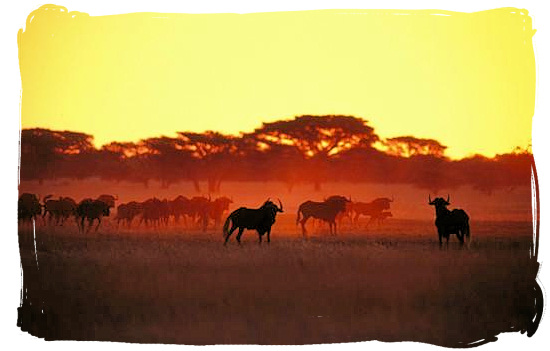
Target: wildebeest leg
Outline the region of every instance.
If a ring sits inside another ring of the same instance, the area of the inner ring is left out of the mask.
[[[225,246],[228,241],[230,236],[237,228],[238,227],[234,224],[233,223],[231,228],[228,232],[225,238],[224,244]]]
[[[86,233],[90,233],[88,232],[90,231],[92,226],[93,226],[93,223],[94,219],[92,218],[88,218],[88,227]]]
[[[305,224],[309,218],[309,216],[304,216],[304,217],[300,222],[302,228],[302,232],[303,238],[307,238],[307,232],[305,226]]]
[[[270,243],[270,236],[271,228],[268,228],[267,233],[267,242]]]
[[[333,235],[336,236],[337,234],[337,224],[334,220],[333,222]]]
[[[258,229],[259,240],[259,244],[263,243],[262,242],[262,237],[264,233],[259,231]]]
[[[241,243],[240,239],[243,233],[244,229],[244,227],[240,228],[239,227],[239,231],[236,238],[239,244],[241,244]]]
[[[81,219],[79,229],[83,232],[85,232],[85,225],[84,223],[86,218],[84,217],[86,216],[82,216]]]
[[[96,233],[100,225],[101,221],[101,217],[96,218],[98,219],[98,223],[95,229],[95,231]]]
[[[440,247],[442,244],[442,233],[439,229],[438,232]]]

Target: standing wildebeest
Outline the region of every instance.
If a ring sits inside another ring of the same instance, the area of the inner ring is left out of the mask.
[[[231,234],[239,227],[239,231],[236,238],[240,245],[240,239],[243,233],[244,229],[255,230],[258,232],[260,244],[262,241],[262,236],[267,232],[267,242],[270,243],[270,234],[272,226],[275,222],[277,212],[283,212],[283,205],[279,199],[279,207],[268,199],[259,209],[251,209],[242,207],[234,211],[228,216],[223,227],[223,233],[225,237],[224,246],[227,242]],[[231,223],[231,229],[228,230],[230,221]]]
[[[307,201],[301,204],[297,212],[297,216],[296,225],[301,224],[303,237],[306,238],[306,233],[305,224],[310,217],[316,218],[329,223],[329,228],[330,234],[336,235],[336,216],[341,212],[345,211],[346,204],[352,201],[343,196],[332,196],[322,202]],[[302,214],[303,219],[300,219],[300,214]]]
[[[211,200],[203,196],[197,197],[197,196],[190,199],[190,217],[192,218],[192,222],[195,223],[196,218],[198,217],[197,224],[199,224],[203,231],[206,231],[208,224],[209,215],[209,211]]]
[[[469,218],[465,211],[461,209],[455,209],[451,211],[446,207],[451,204],[449,203],[450,198],[448,195],[447,201],[439,197],[432,201],[429,195],[429,205],[435,206],[436,216],[435,224],[437,228],[440,246],[442,242],[442,237],[445,237],[448,243],[450,234],[456,234],[462,244],[464,241],[464,236],[470,238]]]
[[[95,219],[97,219],[98,223],[95,229],[97,231],[101,222],[101,217],[110,215],[110,205],[100,200],[93,200],[88,198],[81,201],[77,206],[76,210],[77,218],[80,219],[78,224],[80,230],[84,231],[84,222],[86,218],[89,222],[88,233],[91,228]]]
[[[142,212],[143,208],[141,204],[135,201],[132,201],[128,203],[120,204],[117,208],[117,214],[115,219],[117,220],[117,226],[119,225],[121,220],[129,228],[134,218]]]
[[[229,198],[224,196],[216,199],[209,203],[209,217],[214,220],[214,227],[218,228],[221,221],[224,213],[229,210],[229,205],[234,201]]]
[[[184,224],[187,224],[186,220],[186,216],[191,214],[191,202],[186,196],[179,195],[173,200],[169,202],[170,213],[174,218],[174,223],[178,225],[180,217],[184,219]]]
[[[50,199],[53,195],[49,195],[44,198],[44,212],[42,216],[43,219],[46,220],[46,216],[48,216],[48,222],[50,225],[54,219],[55,221],[55,225],[63,225],[66,220],[70,218],[70,216],[76,216],[76,212],[77,204],[72,198],[68,197],[60,197],[56,200],[54,199]]]
[[[390,204],[395,200],[387,198],[378,198],[368,203],[360,202],[354,202],[352,206],[352,210],[355,214],[353,222],[357,223],[360,216],[362,215],[366,216],[370,216],[369,224],[375,219],[380,216],[383,211],[390,209]]]
[[[34,194],[27,193],[23,193],[18,200],[18,220],[25,221],[32,221],[36,219],[36,217],[42,213],[42,206],[38,197]]]

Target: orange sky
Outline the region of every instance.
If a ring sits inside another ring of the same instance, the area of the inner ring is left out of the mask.
[[[50,5],[30,13],[25,29],[18,34],[22,89],[22,128],[41,127],[85,132],[94,135],[97,146],[112,141],[131,141],[161,135],[173,136],[175,131],[198,131],[213,130],[234,134],[253,130],[263,122],[289,118],[303,114],[336,114],[353,115],[366,118],[382,138],[405,135],[436,139],[448,146],[447,155],[457,159],[477,152],[489,156],[510,151],[516,146],[526,147],[530,142],[535,93],[535,64],[532,43],[531,19],[525,10],[509,8],[467,14],[441,11],[355,10],[334,10],[245,14],[167,14],[141,13],[95,17]]]

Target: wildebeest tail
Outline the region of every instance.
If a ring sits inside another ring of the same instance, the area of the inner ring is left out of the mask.
[[[222,233],[224,237],[228,234],[229,225],[231,220],[231,216],[232,215],[228,216],[224,224],[223,228]]]

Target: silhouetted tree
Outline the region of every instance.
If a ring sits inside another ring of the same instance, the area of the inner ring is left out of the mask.
[[[310,173],[317,191],[320,187],[320,182],[326,176],[325,171],[329,157],[358,146],[371,148],[373,143],[379,140],[378,136],[374,133],[374,129],[367,125],[367,121],[356,117],[333,115],[317,116],[305,115],[289,120],[265,123],[253,133],[257,141],[267,149],[272,148],[276,145],[294,146],[305,158],[309,159]]]
[[[210,193],[218,193],[220,190],[221,182],[224,177],[232,168],[231,162],[237,150],[236,142],[238,138],[233,136],[226,135],[216,132],[208,131],[204,133],[178,132],[180,142],[182,149],[188,151],[194,159],[198,160],[199,170],[202,175],[206,176],[208,183],[208,189]]]
[[[387,154],[403,157],[408,157],[420,155],[430,155],[443,158],[445,150],[447,147],[432,139],[427,139],[417,138],[410,136],[403,136],[387,139],[383,143],[387,148]]]

